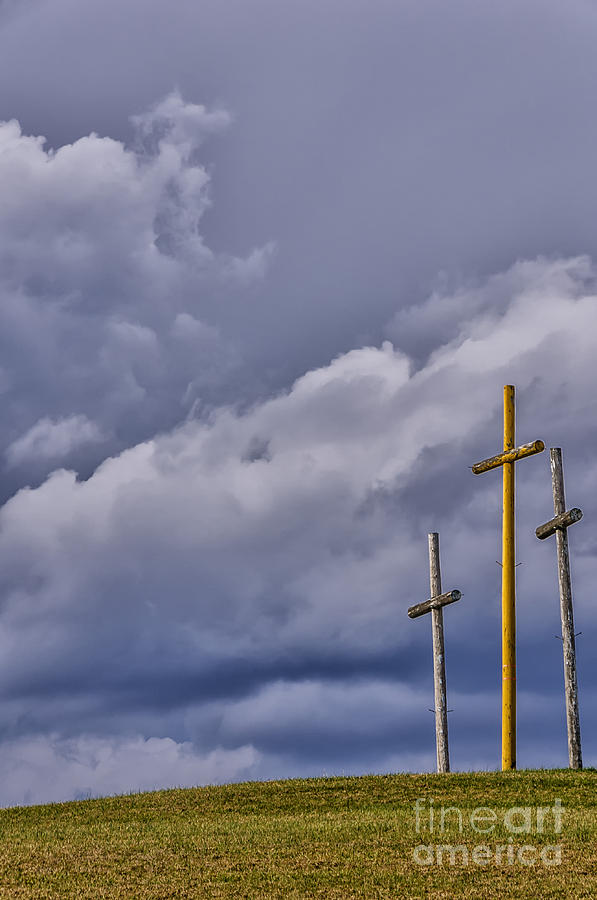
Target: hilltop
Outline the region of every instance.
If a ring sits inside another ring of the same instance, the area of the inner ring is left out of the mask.
[[[170,790],[69,803],[0,810],[0,898],[136,898],[254,898],[543,897],[597,897],[597,771],[542,770],[505,773],[339,777]],[[559,800],[563,827],[555,832],[554,801]],[[530,807],[530,830],[524,830],[528,813],[506,813],[513,807]],[[436,864],[437,845],[458,848],[443,851],[442,864]],[[444,832],[440,831],[441,807],[458,807],[444,814]],[[550,808],[540,815],[542,828],[537,828],[537,806]],[[418,850],[420,865],[412,858],[418,845],[428,849]],[[487,807],[485,812],[470,818],[477,807]],[[495,861],[497,846],[503,847],[499,864]],[[430,809],[434,810],[433,833],[430,828]],[[517,857],[524,844],[523,862]],[[418,797],[418,831],[415,808]]]

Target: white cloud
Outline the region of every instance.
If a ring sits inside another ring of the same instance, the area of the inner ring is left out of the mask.
[[[80,415],[96,425],[112,452],[185,418],[192,407],[211,402],[241,364],[240,350],[217,327],[204,319],[202,309],[218,303],[220,294],[240,293],[263,278],[273,251],[270,243],[249,250],[246,257],[214,252],[206,244],[200,231],[204,214],[210,205],[210,174],[197,155],[205,138],[228,127],[229,113],[185,102],[176,91],[133,120],[137,135],[133,146],[93,133],[56,149],[46,148],[44,138],[24,135],[17,121],[0,122],[0,184],[3,196],[0,218],[2,269],[0,276],[0,343],[3,358],[1,385],[10,398],[0,411],[6,454],[12,460],[34,448],[38,473],[44,449],[37,437],[48,422],[63,424],[53,430],[54,438],[81,425]],[[100,458],[87,432],[88,462],[96,465]],[[181,323],[196,322],[199,327],[185,329],[185,347],[180,346]],[[52,443],[46,458],[57,459]]]
[[[153,105],[148,111],[132,117],[132,121],[143,138],[149,142],[156,142],[161,150],[175,148],[184,162],[189,162],[206,136],[220,131],[228,127],[231,121],[230,113],[225,110],[208,111],[204,105],[185,103],[178,91],[174,91],[162,100]]]
[[[74,415],[55,422],[47,418],[42,418],[24,434],[7,447],[6,456],[9,467],[33,462],[51,460],[54,464],[69,456],[72,451],[86,444],[100,442],[104,439],[99,427],[82,415]]]
[[[70,739],[54,735],[5,741],[0,746],[0,776],[3,806],[46,803],[174,787],[186,787],[248,779],[259,760],[259,755],[250,745],[229,751],[217,748],[204,755],[198,754],[189,742],[177,743],[169,738],[135,736],[118,738],[90,735],[83,735]]]

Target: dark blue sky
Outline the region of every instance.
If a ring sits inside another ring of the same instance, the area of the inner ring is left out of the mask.
[[[464,597],[445,614],[453,768],[499,766],[500,474],[473,477],[468,466],[500,449],[502,384],[518,387],[518,439],[563,447],[568,505],[583,507],[586,516],[570,533],[577,620],[581,717],[586,765],[597,761],[597,670],[589,650],[597,636],[592,597],[597,551],[592,524],[597,514],[596,405],[597,118],[592,114],[597,84],[597,6],[591,2],[461,2],[174,0],[167,5],[142,0],[0,2],[0,501],[0,805],[185,784],[311,774],[434,768],[430,622],[407,620],[406,608],[428,596],[426,532],[439,530],[445,588],[459,587]],[[519,765],[565,765],[567,757],[554,545],[534,539],[534,527],[552,516],[548,454],[520,463],[518,505]]]

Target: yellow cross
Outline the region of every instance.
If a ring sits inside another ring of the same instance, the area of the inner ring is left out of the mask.
[[[502,770],[516,769],[516,658],[515,611],[515,461],[544,451],[544,443],[540,440],[515,448],[515,387],[507,384],[504,388],[504,447],[502,453],[476,464],[472,468],[473,474],[480,474],[501,465],[503,472],[502,580]]]

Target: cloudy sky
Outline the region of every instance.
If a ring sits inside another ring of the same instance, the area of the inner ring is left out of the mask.
[[[502,385],[517,385],[519,439],[563,447],[568,505],[582,507],[586,516],[571,532],[584,763],[597,765],[597,615],[592,597],[597,565],[597,187],[597,54],[597,2],[509,0],[499,3],[387,0],[1,0],[0,19],[0,806],[172,786],[321,774],[432,770],[435,765],[430,621],[407,619],[407,607],[428,597],[427,532],[440,531],[444,589],[459,587],[464,598],[445,613],[452,767],[497,769],[500,762],[500,472],[473,477],[469,465],[500,450]],[[553,516],[548,453],[518,465],[518,610],[519,766],[567,765],[559,612],[554,541],[537,542],[534,527]]]

